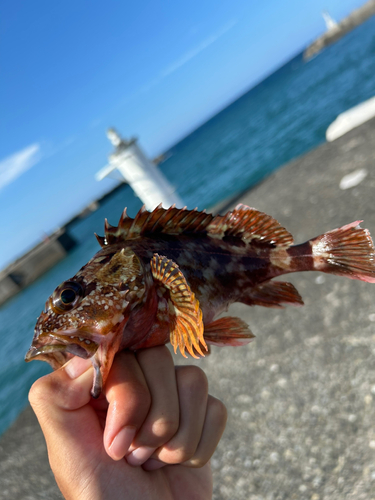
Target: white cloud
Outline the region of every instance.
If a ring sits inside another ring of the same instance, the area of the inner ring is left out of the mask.
[[[15,180],[34,165],[40,161],[41,157],[40,150],[40,146],[37,142],[7,157],[0,161],[0,190]]]
[[[148,91],[167,77],[179,69],[195,57],[225,34],[228,31],[236,25],[238,21],[234,19],[235,20],[230,21],[217,32],[203,40],[199,45],[188,51],[184,54],[176,61],[160,72],[158,76],[153,80],[143,86],[131,96],[127,97],[122,103],[123,104],[128,101],[136,95],[143,93]]]
[[[100,118],[95,118],[97,119],[93,119],[89,124],[89,127],[90,129],[95,128],[101,124],[102,123],[102,119]]]
[[[167,68],[161,73],[161,77],[165,77],[171,74],[177,70],[208,47],[215,42],[228,31],[236,24],[237,24],[237,20],[233,20],[227,24],[223,27],[216,33],[212,35],[207,38],[196,47],[191,50],[187,52],[178,60]]]

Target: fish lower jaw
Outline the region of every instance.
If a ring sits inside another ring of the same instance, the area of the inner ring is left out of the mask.
[[[33,343],[26,355],[25,360],[30,361],[37,359],[46,361],[55,369],[59,368],[73,356],[78,356],[87,359],[94,356],[99,346],[98,342],[92,339],[92,333],[89,338],[86,332],[81,334],[78,330],[55,333],[42,333]]]
[[[66,346],[61,344],[56,344],[54,345],[47,345],[40,347],[35,346],[31,346],[25,356],[25,361],[27,362],[35,360],[46,361],[55,370],[59,369],[62,366],[74,356],[66,351]]]

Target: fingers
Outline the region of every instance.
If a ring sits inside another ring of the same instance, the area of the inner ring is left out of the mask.
[[[190,458],[184,462],[184,465],[192,467],[201,467],[209,461],[215,450],[219,442],[224,431],[227,419],[227,412],[223,402],[210,395],[208,396],[207,409],[204,424],[202,431],[200,440],[194,454]]]
[[[133,353],[123,352],[117,355],[107,382],[105,390],[108,406],[104,436],[104,443],[107,453],[116,461],[124,457],[131,466],[139,466],[146,463],[145,469],[152,470],[168,464],[184,464],[191,467],[200,467],[208,461],[218,444],[226,423],[226,409],[220,401],[208,395],[208,384],[204,372],[197,367],[189,366],[175,368],[170,353],[165,346],[140,350],[135,357]]]
[[[104,445],[107,452],[114,460],[119,460],[123,458],[127,452],[137,432],[142,425],[148,413],[151,403],[151,396],[145,379],[142,371],[134,355],[128,351],[123,351],[116,356],[105,386],[104,391],[109,405],[108,407],[104,435]]]
[[[131,448],[131,452],[127,457],[128,463],[136,466],[144,463],[159,446],[161,446],[172,438],[177,431],[179,426],[179,406],[175,370],[172,357],[167,348],[163,347],[158,347],[151,349],[146,349],[137,353],[137,360],[142,370],[151,395],[151,405],[147,416],[141,427]]]
[[[211,457],[220,439],[226,423],[226,409],[220,401],[208,395],[208,386],[206,377],[202,370],[194,366],[174,367],[172,358],[167,348],[163,346],[142,350],[136,355],[125,351],[117,354],[106,384],[103,397],[98,400],[91,400],[90,393],[93,376],[90,362],[75,357],[61,369],[37,381],[30,392],[30,401],[43,429],[49,450],[54,450],[51,456],[58,457],[62,444],[69,444],[73,450],[79,442],[85,451],[85,462],[98,451],[98,442],[103,443],[103,427],[105,453],[115,461],[125,457],[129,464],[135,466],[143,465],[145,470],[154,470],[169,464],[183,464],[190,467],[202,467]],[[69,465],[74,472],[75,463],[68,460]]]
[[[180,463],[184,462],[194,455],[199,443],[204,424],[207,406],[208,390],[208,381],[203,371],[198,368],[191,366],[176,368],[176,379],[178,388],[180,409],[180,423],[178,431],[174,437],[157,453],[157,457],[161,460],[167,463]]]
[[[170,439],[177,432],[179,419],[179,410],[177,389],[173,361],[169,352],[165,345],[138,352],[137,357],[128,352],[122,352],[116,358],[106,385],[105,393],[109,404],[104,435],[104,442],[107,452],[113,459],[118,460],[130,452],[128,461],[134,466],[144,462],[160,446]]]
[[[207,380],[203,372],[198,367],[177,367],[176,374],[180,405],[180,423],[178,431],[170,441],[161,447],[144,463],[143,468],[147,470],[154,470],[162,467],[167,464],[183,464],[190,467],[201,467],[208,462],[215,450],[225,428],[227,417],[226,408],[222,402],[208,394]]]

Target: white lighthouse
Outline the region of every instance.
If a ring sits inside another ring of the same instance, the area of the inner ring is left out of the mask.
[[[109,157],[109,164],[99,171],[94,177],[99,181],[108,176],[119,178],[130,185],[135,193],[142,201],[148,210],[152,210],[161,203],[164,208],[168,208],[174,204],[181,209],[184,205],[175,190],[160,171],[146,156],[137,143],[137,139],[126,140],[121,138],[114,128],[110,128],[107,132],[108,138],[115,147],[115,151]]]
[[[323,11],[322,14],[324,21],[326,25],[327,31],[334,31],[338,29],[338,24],[330,15],[327,11]]]

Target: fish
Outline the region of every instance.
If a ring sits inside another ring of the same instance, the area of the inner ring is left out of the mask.
[[[319,271],[371,283],[375,282],[374,246],[369,231],[360,227],[361,221],[356,221],[295,246],[291,234],[272,217],[251,207],[240,204],[224,215],[214,215],[201,211],[172,207],[165,209],[159,206],[151,212],[142,207],[133,220],[124,209],[117,226],[112,226],[105,220],[105,236],[96,236],[102,249],[71,278],[59,285],[48,299],[37,321],[31,346],[25,357],[26,361],[38,359],[49,363],[53,369],[58,369],[74,356],[91,359],[94,371],[91,393],[94,398],[99,396],[108,376],[115,354],[124,348],[133,351],[170,343],[176,353],[178,348],[183,356],[203,357],[209,352],[209,345],[226,346],[243,346],[255,338],[247,324],[239,318],[227,316],[218,317],[234,302],[278,308],[288,305],[303,305],[303,300],[292,283],[272,279],[285,274],[300,271]]]

